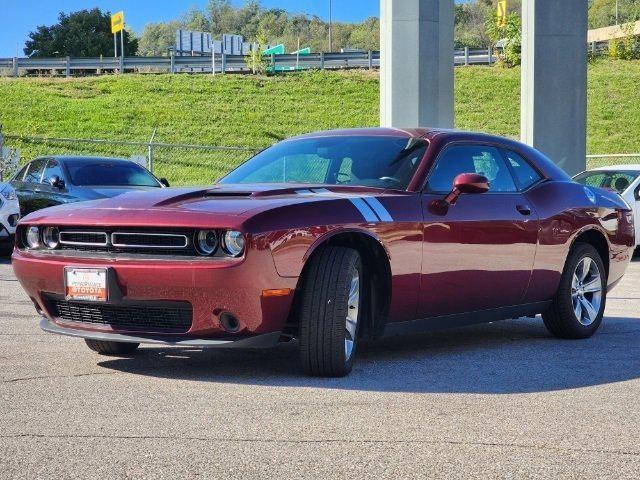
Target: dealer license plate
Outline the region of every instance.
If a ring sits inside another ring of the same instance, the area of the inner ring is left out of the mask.
[[[98,302],[107,301],[108,297],[107,280],[107,268],[85,268],[65,267],[64,271],[66,294],[66,300],[73,300],[96,301]]]

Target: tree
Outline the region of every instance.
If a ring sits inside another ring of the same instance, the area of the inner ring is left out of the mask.
[[[260,31],[257,36],[254,45],[254,47],[245,58],[246,65],[252,70],[253,75],[264,75],[267,71],[269,63],[262,53],[267,44],[266,36],[264,32]]]
[[[150,23],[145,26],[138,43],[138,55],[147,56],[160,56],[168,54],[170,47],[175,46],[176,40],[176,30],[182,26],[176,21],[168,22]]]
[[[50,26],[39,26],[35,31],[30,33],[28,39],[25,43],[24,53],[28,56],[51,57],[62,57],[66,56],[81,57],[96,57],[101,55],[108,56],[113,55],[113,35],[110,28],[110,13],[95,8],[90,10],[81,10],[68,15],[62,12],[59,15],[57,24]],[[137,42],[128,31],[124,31],[124,49],[126,55],[134,55],[137,50]]]
[[[589,28],[597,28],[615,25],[616,21],[616,0],[590,0],[589,5]],[[620,24],[640,20],[640,0],[618,0],[618,20]]]
[[[181,28],[188,30],[203,32],[210,32],[212,27],[211,22],[207,15],[196,7],[192,6],[182,17],[179,22]]]
[[[350,37],[350,42],[352,46],[366,51],[373,50],[380,50],[380,20],[376,17],[368,17],[363,23],[357,24],[353,27]]]

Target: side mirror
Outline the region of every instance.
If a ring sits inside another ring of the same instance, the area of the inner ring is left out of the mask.
[[[479,194],[486,193],[490,188],[489,180],[483,175],[472,173],[462,173],[454,179],[452,190],[443,200],[446,205],[454,205],[461,194]]]
[[[62,189],[65,187],[65,183],[63,179],[56,175],[54,175],[47,180],[50,185],[55,188]]]
[[[161,184],[165,187],[170,187],[170,185],[167,179],[165,178],[160,178],[159,180]]]

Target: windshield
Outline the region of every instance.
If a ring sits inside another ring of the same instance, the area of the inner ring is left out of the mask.
[[[384,136],[334,136],[336,137],[306,138],[281,142],[261,152],[237,168],[222,179],[219,183],[298,183],[363,186],[383,188],[406,189],[427,148],[427,142],[421,139]]]
[[[107,160],[100,160],[96,161],[67,161],[66,164],[70,177],[72,183],[78,186],[131,186],[160,187],[159,182],[145,169],[135,163],[115,162],[110,162]]]
[[[606,188],[614,190],[621,194],[634,182],[640,173],[640,172],[624,171],[590,171],[588,172],[584,172],[574,177],[574,181],[581,184],[594,187]]]

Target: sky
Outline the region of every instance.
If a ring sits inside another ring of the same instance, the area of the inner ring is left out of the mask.
[[[2,23],[0,30],[0,57],[14,57],[18,47],[19,57],[23,55],[24,42],[30,32],[40,25],[50,25],[56,23],[59,11],[67,13],[78,10],[98,7],[104,11],[116,12],[121,10],[125,11],[125,23],[133,28],[134,32],[140,33],[146,23],[172,20],[192,6],[203,7],[207,0],[178,1],[156,0],[100,0],[92,1],[70,0],[0,0],[0,16]],[[333,0],[333,18],[339,21],[358,22],[372,15],[379,16],[379,0]],[[262,0],[261,5],[266,8],[282,8],[293,13],[304,13],[316,15],[324,19],[329,19],[329,0]],[[234,5],[241,6],[244,2],[240,0],[231,0]]]

